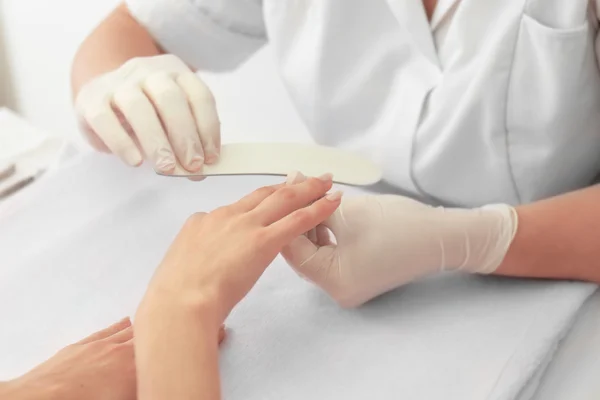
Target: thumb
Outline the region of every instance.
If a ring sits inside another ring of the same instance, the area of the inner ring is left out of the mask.
[[[328,273],[336,249],[335,245],[319,246],[315,244],[304,235],[302,235],[293,240],[291,243],[283,248],[281,253],[286,261],[300,276],[309,280],[317,284],[321,283]]]

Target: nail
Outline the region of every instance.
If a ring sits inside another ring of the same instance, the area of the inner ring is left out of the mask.
[[[292,185],[299,182],[304,180],[306,178],[303,174],[298,171],[293,171],[288,174],[287,177],[286,181],[286,185]]]
[[[208,164],[212,164],[216,162],[218,160],[219,156],[217,153],[211,151],[207,151],[206,156],[206,163]]]
[[[202,167],[204,163],[204,157],[198,154],[197,154],[192,157],[190,162],[189,164],[190,168],[194,170],[194,172],[200,170]]]
[[[327,183],[331,182],[333,178],[333,174],[329,173],[327,173],[318,177],[318,179],[326,183]]]
[[[333,202],[338,201],[340,200],[343,194],[343,192],[341,191],[335,191],[337,192],[327,194],[325,197],[328,200]]]
[[[206,162],[209,164],[213,163],[217,161],[219,157],[219,153],[217,149],[214,145],[210,144],[204,148],[204,150],[206,158]]]
[[[164,159],[159,159],[156,164],[157,169],[162,172],[170,172],[175,169],[175,164],[174,160],[170,159],[166,159],[162,158]]]

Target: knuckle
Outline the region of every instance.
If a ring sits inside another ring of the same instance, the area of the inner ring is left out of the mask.
[[[277,191],[278,190],[274,187],[270,186],[266,186],[260,188],[255,191],[256,194],[262,197],[262,196],[267,197],[271,195]]]
[[[272,240],[272,236],[269,231],[268,229],[259,229],[253,233],[252,240],[253,243],[255,248],[259,248],[270,242]]]
[[[208,214],[204,212],[197,212],[188,217],[184,225],[184,228],[190,229],[194,229],[198,227],[202,222],[206,216]]]
[[[96,353],[100,353],[106,351],[107,347],[106,343],[102,341],[94,341],[96,342],[88,343],[87,345],[90,351]]]
[[[177,88],[164,86],[159,89],[154,96],[154,100],[157,105],[161,106],[165,106],[175,104],[181,99],[181,95]]]
[[[134,57],[124,62],[120,68],[120,69],[124,71],[128,71],[133,70],[138,68],[140,64],[142,64],[145,58],[146,57]]]
[[[108,100],[99,101],[83,106],[83,111],[85,119],[91,124],[97,124],[101,123],[108,117],[110,112],[111,112],[110,105]]]
[[[226,218],[230,217],[235,213],[231,206],[223,206],[214,210],[209,214],[212,216],[218,218]]]
[[[313,213],[308,209],[302,209],[297,211],[292,215],[292,219],[293,217],[295,223],[300,225],[309,224],[312,222],[313,218]]]
[[[283,200],[287,201],[291,201],[297,198],[297,192],[291,187],[287,186],[282,188],[278,189],[277,193]]]
[[[202,84],[203,85],[195,85],[195,88],[189,93],[189,97],[191,101],[197,104],[204,104],[212,106],[216,105],[216,100],[212,92]]]

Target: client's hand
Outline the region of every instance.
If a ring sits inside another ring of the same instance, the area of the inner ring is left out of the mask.
[[[327,175],[321,178],[311,178],[300,184],[292,186],[280,185],[260,188],[233,204],[219,208],[210,213],[197,213],[190,217],[171,246],[149,285],[147,297],[160,296],[167,298],[183,298],[188,302],[208,302],[212,305],[217,305],[215,317],[218,323],[222,323],[231,310],[248,292],[285,245],[301,234],[313,228],[332,214],[340,203],[340,192],[325,196],[332,185],[332,177]]]
[[[232,204],[218,209],[208,214],[201,213],[191,216],[173,243],[155,274],[136,315],[136,358],[138,378],[138,398],[142,400],[167,399],[220,399],[220,389],[218,361],[218,350],[215,339],[219,328],[235,305],[242,300],[283,247],[298,236],[312,229],[329,217],[340,206],[340,193],[326,194],[333,184],[331,175],[320,178],[312,178],[293,186],[280,185],[262,188]]]
[[[136,400],[136,386],[133,341],[133,330],[129,319],[125,319],[113,325],[61,350],[57,354],[25,375],[0,387],[0,398],[5,399],[50,400],[102,400],[106,399],[117,400]]]

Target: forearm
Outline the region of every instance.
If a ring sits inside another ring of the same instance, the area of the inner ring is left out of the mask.
[[[500,275],[540,278],[581,280],[600,283],[600,185],[534,203],[517,207],[519,221],[516,235],[503,262],[495,272]]]
[[[135,345],[139,400],[168,400],[172,399],[185,400],[220,400],[220,384],[218,362],[218,337],[219,324],[215,323],[215,319],[210,317],[210,307],[208,303],[201,304],[173,301],[166,302],[159,299],[144,301],[137,314],[135,322]]]
[[[72,90],[74,97],[78,93],[80,88],[91,79],[117,68],[130,59],[137,57],[145,57],[163,54],[149,34],[130,14],[125,5],[120,5],[87,37],[80,47],[74,59],[71,76]]]

